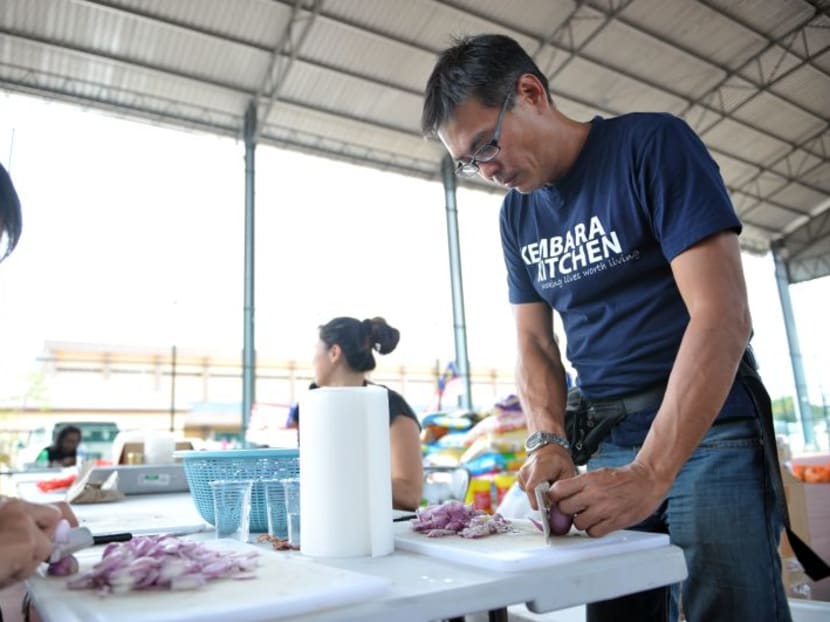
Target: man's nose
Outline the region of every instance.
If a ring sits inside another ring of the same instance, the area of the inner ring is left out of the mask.
[[[497,162],[498,158],[485,162],[479,164],[479,174],[484,178],[490,181],[494,181],[493,177],[498,170],[499,170],[499,166]]]

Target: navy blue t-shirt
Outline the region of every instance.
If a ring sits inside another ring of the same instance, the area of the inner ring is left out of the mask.
[[[510,302],[516,304],[544,301],[561,315],[567,337],[567,357],[578,373],[578,386],[590,400],[632,393],[668,378],[689,318],[671,271],[670,260],[710,235],[726,230],[740,232],[741,227],[715,163],[696,134],[680,119],[669,114],[637,113],[609,119],[595,118],[581,153],[565,178],[526,195],[513,191],[506,196],[501,211],[501,235],[507,269]]]

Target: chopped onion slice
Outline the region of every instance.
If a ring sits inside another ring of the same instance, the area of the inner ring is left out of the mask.
[[[456,534],[466,538],[477,538],[493,534],[507,532],[510,528],[510,522],[497,513],[492,515],[458,501],[449,501],[442,504],[429,506],[417,510],[415,519],[410,522],[414,530],[424,533],[429,537],[438,537]]]
[[[186,590],[198,589],[210,580],[228,577],[251,578],[251,572],[257,565],[258,552],[234,553],[214,551],[195,541],[162,535],[158,536],[138,536],[127,542],[106,546],[101,559],[91,570],[69,580],[66,585],[73,589],[96,589],[100,594],[123,593],[133,590],[159,589]]]

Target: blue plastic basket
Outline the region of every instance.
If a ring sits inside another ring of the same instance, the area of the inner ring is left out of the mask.
[[[262,480],[271,479],[280,479],[299,476],[299,449],[287,449],[261,448],[257,449],[207,451],[176,451],[175,456],[182,459],[186,476],[195,505],[200,515],[211,525],[215,524],[213,497],[209,482],[222,479],[239,480],[249,479],[254,481],[251,501],[250,532],[267,532],[268,528],[266,501]],[[287,537],[287,524],[283,506],[276,516],[276,536],[283,538]]]

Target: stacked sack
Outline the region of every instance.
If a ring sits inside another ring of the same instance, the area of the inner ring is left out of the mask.
[[[462,466],[469,471],[471,478],[465,502],[490,513],[500,502],[516,478],[516,473],[525,460],[524,442],[527,435],[527,424],[518,399],[514,394],[495,404],[491,410],[478,416],[472,413],[453,415],[441,413],[426,416],[422,421],[422,438],[426,464],[438,466]]]
[[[425,465],[431,466],[450,467],[459,466],[466,447],[464,443],[465,434],[479,421],[480,417],[476,413],[459,411],[453,413],[439,412],[428,414],[421,419],[421,439]]]

